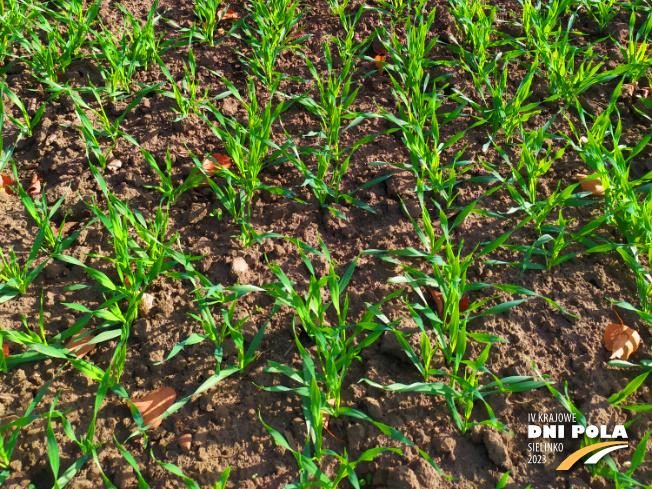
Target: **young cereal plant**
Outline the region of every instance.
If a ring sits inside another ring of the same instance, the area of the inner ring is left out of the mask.
[[[48,102],[44,102],[31,117],[20,98],[7,86],[5,79],[0,79],[0,113],[6,116],[16,127],[20,132],[16,142],[26,136],[31,138],[33,130],[40,121]],[[22,120],[10,115],[5,109],[3,100],[5,96],[13,103],[15,107],[19,109],[22,116]]]
[[[591,17],[597,22],[600,28],[600,32],[603,33],[606,29],[609,23],[619,12],[618,7],[620,3],[616,0],[583,0],[582,3]]]
[[[276,263],[269,264],[271,269],[280,281],[263,287],[277,302],[291,308],[295,314],[293,325],[296,332],[296,321],[297,317],[306,334],[314,340],[317,346],[317,356],[323,373],[317,377],[324,385],[325,400],[332,408],[332,414],[336,416],[340,407],[342,383],[354,359],[359,359],[359,353],[377,339],[381,334],[393,325],[386,326],[372,322],[374,314],[370,309],[358,323],[351,323],[348,318],[349,306],[348,293],[344,292],[353,274],[358,259],[357,256],[341,277],[336,273],[336,266],[320,237],[321,252],[299,241],[292,241],[299,247],[299,251],[304,263],[311,274],[308,293],[302,296],[295,291],[293,284]],[[317,255],[328,262],[328,275],[318,278],[315,274],[313,265],[306,255],[306,251]],[[321,293],[327,290],[330,294],[330,301],[325,303]],[[327,316],[329,309],[334,310],[336,320]],[[278,370],[281,366],[275,363],[270,362],[273,368]],[[396,293],[383,300],[385,302],[395,297]]]
[[[321,205],[340,217],[345,217],[338,210],[330,206],[330,202],[338,203],[343,200],[371,212],[375,212],[372,208],[352,197],[357,191],[374,185],[387,178],[387,176],[376,179],[349,193],[341,192],[342,180],[348,169],[351,157],[358,148],[376,138],[378,133],[363,137],[351,147],[340,148],[340,140],[343,134],[368,118],[368,114],[349,111],[355,100],[359,87],[351,88],[354,64],[356,58],[354,54],[361,46],[352,47],[353,29],[349,29],[345,40],[333,38],[343,65],[337,71],[333,67],[331,50],[327,42],[323,46],[327,79],[323,79],[324,75],[319,73],[311,61],[306,58],[306,62],[316,82],[319,93],[318,101],[307,95],[292,97],[320,120],[321,131],[308,133],[305,136],[317,136],[324,142],[317,148],[301,148],[302,154],[314,154],[317,160],[317,173],[313,173],[305,164],[296,150],[289,157],[305,176],[304,185],[310,185]],[[342,129],[342,122],[350,120],[352,121]],[[358,16],[363,12],[360,8]]]
[[[217,10],[223,0],[194,0],[194,11],[200,23],[202,37],[207,40],[210,46],[215,46],[214,35],[216,26],[220,19],[220,12],[223,17],[229,8],[225,7],[221,10]]]
[[[298,36],[298,24],[302,20],[304,12],[299,9],[299,0],[253,0],[248,17],[254,22],[250,23],[245,22],[242,26],[244,38],[234,32],[233,36],[242,39],[251,46],[252,51],[251,58],[240,52],[242,62],[250,68],[255,76],[265,85],[269,88],[273,87],[275,78],[288,78],[275,71],[275,66],[278,56],[285,51],[296,51],[301,48],[301,44],[312,35]]]
[[[160,57],[156,56],[159,65],[164,74],[171,84],[173,91],[163,91],[162,94],[177,101],[178,110],[173,108],[174,112],[179,116],[172,122],[177,122],[186,118],[193,112],[197,112],[200,106],[207,98],[210,86],[206,88],[203,97],[199,91],[200,80],[196,73],[196,64],[194,55],[191,47],[189,47],[189,55],[188,66],[184,61],[184,77],[181,82],[182,86],[180,89],[167,67]]]
[[[487,65],[489,54],[488,49],[501,43],[490,40],[495,31],[494,24],[496,12],[496,7],[488,5],[486,10],[480,2],[473,1],[471,7],[466,0],[450,0],[453,7],[451,12],[455,18],[458,29],[464,36],[465,44],[471,47],[471,53],[460,46],[451,45],[450,49],[459,54],[469,70],[476,73],[484,73]]]
[[[246,127],[234,119],[226,119],[209,100],[201,105],[216,118],[218,124],[214,124],[202,113],[198,113],[199,117],[208,124],[213,133],[222,141],[234,165],[230,168],[221,167],[216,173],[226,179],[226,187],[221,187],[209,178],[208,182],[226,209],[232,216],[241,229],[240,238],[246,248],[255,242],[259,242],[261,238],[252,227],[252,202],[255,194],[260,191],[267,191],[292,198],[292,193],[285,189],[264,185],[259,179],[259,174],[264,167],[275,164],[285,149],[274,144],[270,139],[271,125],[290,104],[281,102],[274,109],[271,104],[281,79],[276,79],[271,87],[270,98],[262,108],[259,104],[253,78],[248,79],[247,87],[249,103],[245,102],[239,91],[227,80],[223,78],[229,92],[241,102],[247,110],[248,118]],[[197,167],[201,169],[201,162],[191,153]],[[268,157],[270,149],[276,150]]]
[[[527,74],[520,83],[511,99],[509,99],[507,91],[508,69],[510,62],[518,62],[506,56],[501,67],[497,59],[491,63],[491,70],[480,75],[472,74],[476,88],[483,101],[483,106],[458,91],[455,97],[468,104],[479,113],[477,124],[487,123],[491,125],[491,135],[495,137],[502,128],[506,140],[509,141],[517,130],[534,115],[539,114],[540,110],[535,110],[542,102],[538,101],[527,104],[526,100],[532,95],[531,85],[539,63],[537,56],[530,66]],[[490,94],[491,100],[487,100],[484,94],[485,90]],[[557,97],[550,97],[543,102],[554,100]]]
[[[606,82],[624,73],[627,69],[626,65],[621,65],[611,70],[601,70],[603,62],[594,63],[595,57],[591,46],[584,48],[577,48],[569,43],[569,32],[564,32],[563,37],[560,31],[555,40],[551,42],[540,43],[538,49],[543,63],[548,73],[551,94],[556,95],[567,104],[573,103],[578,96],[594,85]],[[576,64],[581,58],[582,62],[577,67]]]
[[[435,83],[442,79],[431,80],[428,71],[436,62],[429,60],[428,55],[437,42],[436,38],[428,43],[427,36],[435,20],[435,10],[432,10],[426,18],[423,13],[418,13],[413,20],[410,16],[406,21],[405,29],[408,34],[405,45],[401,43],[395,33],[391,36],[391,41],[387,43],[388,55],[392,62],[387,72],[392,81],[394,98],[398,101],[398,115],[381,109],[381,114],[396,127],[388,132],[401,131],[403,142],[410,151],[410,160],[409,164],[393,163],[399,168],[413,172],[416,178],[416,192],[422,202],[425,191],[432,191],[440,195],[449,207],[456,196],[454,189],[459,168],[467,166],[470,162],[459,161],[464,149],[459,150],[451,164],[444,165],[440,158],[442,153],[463,137],[467,129],[463,130],[443,142],[440,137],[440,127],[458,117],[465,105],[461,105],[450,113],[437,113],[444,101],[443,95],[438,92]],[[382,30],[379,35],[384,38],[388,37]],[[381,161],[373,164],[386,164]]]
[[[125,15],[121,39],[101,23],[101,30],[95,30],[94,34],[99,48],[94,46],[93,55],[94,59],[101,61],[98,65],[109,95],[112,99],[116,99],[121,93],[131,93],[134,75],[140,69],[147,69],[149,63],[155,61],[164,52],[172,46],[175,41],[162,42],[162,35],[157,39],[154,32],[154,27],[160,19],[160,15],[155,14],[159,0],[156,0],[150,9],[145,23],[142,27],[135,17],[121,5],[117,5]]]
[[[636,12],[632,11],[629,23],[629,37],[626,46],[622,46],[616,41],[623,56],[627,67],[626,76],[630,82],[635,82],[644,76],[649,70],[652,65],[652,54],[650,51],[650,44],[648,40],[652,31],[652,10],[649,14],[644,24],[640,27],[638,31],[634,34],[636,19]]]

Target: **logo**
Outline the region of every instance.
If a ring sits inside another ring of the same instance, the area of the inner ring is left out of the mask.
[[[629,447],[626,441],[628,437],[625,427],[617,424],[611,432],[606,425],[595,426],[591,425],[578,425],[574,413],[528,413],[528,439],[542,441],[528,443],[528,450],[530,454],[528,463],[547,463],[546,454],[552,452],[561,453],[564,449],[564,441],[567,435],[574,439],[584,436],[592,440],[599,438],[615,439],[620,438],[624,440],[593,443],[574,452],[565,458],[559,465],[556,470],[564,471],[568,470],[578,461],[587,455],[593,453],[583,464],[595,464],[610,452]]]

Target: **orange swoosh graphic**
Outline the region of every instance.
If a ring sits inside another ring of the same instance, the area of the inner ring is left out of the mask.
[[[557,468],[556,470],[567,470],[571,468],[573,464],[584,456],[589,453],[605,447],[616,445],[622,445],[624,441],[616,441],[612,442],[605,442],[594,444],[584,447],[568,456]]]

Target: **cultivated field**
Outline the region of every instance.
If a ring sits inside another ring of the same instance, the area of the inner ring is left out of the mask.
[[[218,0],[0,0],[0,483],[3,487],[72,488],[255,488],[629,488],[652,487],[652,349],[652,119],[651,66],[652,2],[605,0],[256,0],[226,4]],[[587,465],[588,454],[565,471],[556,468],[581,447],[614,440],[626,445]],[[545,424],[565,426],[556,438],[536,437]]]

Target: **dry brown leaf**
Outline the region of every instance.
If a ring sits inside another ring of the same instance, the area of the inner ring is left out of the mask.
[[[8,344],[4,344],[3,346],[2,344],[2,351],[5,357],[9,357],[10,355],[10,348]]]
[[[169,387],[162,387],[138,399],[132,401],[141,414],[143,420],[144,426],[152,425],[152,428],[157,428],[162,423],[161,417],[168,408],[173,404],[176,399],[177,395],[175,390]]]
[[[226,12],[222,18],[222,20],[240,20],[240,16],[232,10],[227,8]],[[224,9],[219,9],[216,14],[218,19],[222,16]]]
[[[178,443],[181,449],[184,453],[188,453],[190,450],[192,443],[192,437],[191,433],[186,432],[179,435],[178,439]]]
[[[222,169],[230,169],[232,162],[231,158],[227,155],[216,153],[211,156],[217,162],[217,166],[210,158],[205,158],[202,164],[204,170],[208,172],[216,172]]]
[[[77,335],[73,336],[66,346],[70,351],[74,353],[79,359],[91,352],[98,344],[89,344],[87,343],[95,337],[91,333],[81,338],[80,337],[89,330],[84,328]]]
[[[373,41],[372,44],[374,50],[376,54],[380,55],[384,55],[388,52],[385,46],[382,42],[377,36]]]
[[[375,64],[381,73],[383,69],[383,63],[386,62],[386,56],[382,54],[377,54],[375,57]]]
[[[603,341],[606,348],[612,352],[610,359],[618,359],[627,360],[639,347],[641,340],[640,336],[637,331],[623,324],[622,319],[618,316],[621,321],[621,324],[612,323],[608,324],[604,332]]]
[[[0,175],[0,192],[4,192],[8,194],[9,195],[13,195],[14,193],[9,187],[14,185],[14,181],[9,177],[2,175]]]
[[[426,288],[431,295],[435,302],[437,309],[437,313],[440,318],[443,318],[444,313],[445,303],[443,296],[440,292],[436,290],[431,288]],[[462,313],[469,309],[469,303],[467,298],[462,297],[459,302],[459,312]]]
[[[66,222],[61,229],[62,236],[64,236],[68,234],[71,229],[71,228],[80,223],[73,221],[69,222]],[[56,237],[57,235],[58,237],[60,228],[53,224],[50,224],[51,229]]]
[[[31,179],[30,186],[27,191],[27,194],[33,197],[36,196],[40,195],[41,191],[41,183],[39,179],[37,174],[34,172]]]
[[[582,173],[574,175],[574,178],[579,181],[582,189],[590,192],[594,195],[603,196],[605,193],[604,189],[599,178],[594,178],[585,180],[590,176]]]
[[[626,96],[630,98],[633,98],[636,93],[638,89],[638,83],[639,82],[635,81],[634,82],[625,84],[622,85],[622,89],[621,93]]]

